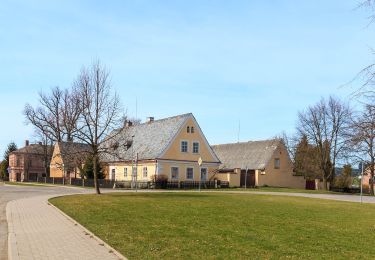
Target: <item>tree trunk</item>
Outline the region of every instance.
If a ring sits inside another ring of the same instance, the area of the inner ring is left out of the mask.
[[[370,178],[369,182],[370,188],[370,195],[373,196],[374,194],[374,171],[375,173],[373,166],[371,166],[370,169]]]
[[[328,190],[327,179],[324,175],[323,177],[323,189],[327,191]]]
[[[96,194],[100,194],[100,190],[98,180],[98,174],[97,170],[98,172],[97,161],[97,154],[94,154],[93,157],[93,163],[94,179],[94,184],[96,192]]]

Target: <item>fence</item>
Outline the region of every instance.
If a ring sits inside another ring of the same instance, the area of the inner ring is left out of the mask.
[[[98,179],[99,187],[104,188],[119,188],[132,189],[136,188],[141,189],[197,189],[200,187],[202,189],[229,188],[229,182],[217,180],[213,181],[164,181],[140,181],[136,182],[130,181],[118,181],[103,179]],[[55,177],[39,177],[28,182],[33,182],[49,184],[68,185],[86,187],[94,187],[94,179],[81,179],[73,178],[67,179]]]

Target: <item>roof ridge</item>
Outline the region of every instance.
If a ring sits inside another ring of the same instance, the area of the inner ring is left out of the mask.
[[[278,141],[278,140],[276,137],[275,139],[271,139],[257,140],[252,140],[240,142],[230,143],[218,144],[210,145],[213,146],[229,145],[243,144],[264,142],[274,141]]]
[[[168,117],[159,119],[153,121],[152,123],[168,120],[180,117],[186,117],[194,114],[190,113],[192,112],[188,113],[186,113],[178,115]],[[150,123],[148,122],[144,122],[142,123],[130,126],[128,127],[130,128],[139,126],[143,125],[147,125]]]

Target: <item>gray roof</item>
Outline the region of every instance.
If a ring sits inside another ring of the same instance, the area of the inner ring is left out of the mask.
[[[31,154],[44,155],[46,146],[41,144],[30,144],[30,145],[23,147],[17,150],[12,152],[13,153],[15,154],[20,153]],[[48,149],[50,149],[49,153],[51,151],[52,147],[53,146],[47,146]]]
[[[213,145],[212,147],[214,151],[219,158],[222,163],[221,168],[226,169],[233,169],[237,168],[246,169],[246,167],[249,169],[264,169],[272,157],[277,147],[281,144],[279,140],[275,139],[274,140],[254,141],[235,143],[217,145]]]
[[[78,163],[83,163],[91,152],[92,151],[91,147],[87,144],[72,142],[60,142],[56,144],[59,145],[60,151],[60,155],[63,161],[63,162],[66,166],[70,166],[74,165]]]
[[[191,113],[176,116],[158,120],[148,123],[148,122],[123,128],[115,131],[107,138],[107,140],[101,148],[106,152],[102,154],[101,161],[108,162],[129,161],[133,159],[132,153],[138,153],[138,159],[141,160],[155,159],[159,158],[163,153],[189,117],[194,117]],[[127,143],[131,145],[126,145]]]

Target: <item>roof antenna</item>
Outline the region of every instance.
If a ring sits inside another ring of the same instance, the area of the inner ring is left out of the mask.
[[[137,98],[136,96],[136,100],[135,107],[136,105],[136,110],[135,115],[136,113],[135,117],[136,121],[138,119],[137,112]]]
[[[237,143],[239,143],[240,135],[240,121],[239,119],[238,126],[238,130]]]

